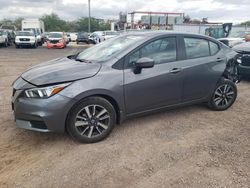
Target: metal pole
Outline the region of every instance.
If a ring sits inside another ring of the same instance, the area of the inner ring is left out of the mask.
[[[90,0],[88,0],[88,6],[89,12],[88,25],[88,31],[90,34],[91,30],[91,22],[90,24],[91,20],[90,9]]]

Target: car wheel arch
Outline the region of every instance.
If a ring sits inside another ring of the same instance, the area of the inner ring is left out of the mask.
[[[78,100],[75,101],[77,102],[73,105],[72,106],[68,112],[67,115],[65,123],[65,129],[67,132],[66,126],[71,110],[79,103],[82,101],[87,99],[91,97],[98,97],[106,99],[107,101],[111,103],[115,110],[116,114],[116,123],[119,124],[122,122],[123,118],[122,118],[123,116],[121,112],[121,108],[117,101],[117,100],[113,99],[115,98],[110,96],[111,95],[103,94],[95,94],[91,95],[85,96]]]

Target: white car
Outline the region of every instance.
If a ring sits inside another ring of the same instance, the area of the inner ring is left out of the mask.
[[[115,31],[104,31],[104,40],[107,40],[111,38],[115,37],[119,35],[119,33]]]
[[[0,31],[0,45],[4,45],[6,48],[8,45],[8,38],[6,34],[7,34],[7,33],[1,30]]]
[[[21,31],[17,32],[15,39],[15,43],[17,49],[18,48],[24,46],[28,46],[36,48],[38,46],[38,42],[36,37],[34,33],[29,31]]]
[[[98,35],[99,39],[99,42],[102,42],[106,39],[104,38],[105,34],[104,31],[96,31],[91,34],[91,35],[95,34]]]
[[[26,32],[34,33],[35,36],[37,41],[37,44],[41,46],[43,44],[42,35],[38,29],[28,28],[27,29],[23,29],[23,31],[28,31]]]
[[[77,33],[71,33],[69,34],[72,42],[76,42],[77,38]]]

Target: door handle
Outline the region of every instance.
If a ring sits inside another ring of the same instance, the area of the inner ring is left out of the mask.
[[[169,72],[175,74],[181,72],[182,69],[180,68],[174,68]]]
[[[222,62],[224,60],[221,58],[217,58],[216,62]]]

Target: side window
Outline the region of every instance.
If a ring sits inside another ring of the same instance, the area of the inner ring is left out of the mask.
[[[210,47],[210,51],[211,55],[215,55],[220,49],[218,45],[218,44],[215,43],[210,41],[209,43]]]
[[[207,40],[195,38],[184,38],[186,51],[187,59],[198,58],[203,57],[210,56],[209,44]]]
[[[176,61],[177,57],[176,46],[176,38],[174,37],[166,37],[168,38],[164,38],[156,40],[144,46],[140,49],[132,54],[129,59],[129,66],[131,67],[139,58],[146,57],[153,59],[155,62],[155,64],[165,63],[169,62]]]

